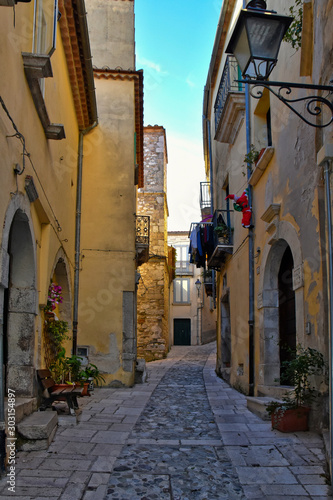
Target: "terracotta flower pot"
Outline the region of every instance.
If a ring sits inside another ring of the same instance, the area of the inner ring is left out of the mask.
[[[310,408],[304,407],[300,407],[293,409],[288,409],[286,410],[278,409],[274,411],[271,416],[272,428],[278,430],[282,432],[288,432],[307,431],[309,427],[308,424],[308,420]]]
[[[77,382],[76,385],[76,387],[83,388],[82,396],[90,396],[89,392],[88,391],[89,386],[89,382],[83,382],[83,385],[81,382]]]

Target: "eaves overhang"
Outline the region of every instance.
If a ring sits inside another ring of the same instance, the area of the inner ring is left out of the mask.
[[[66,58],[73,99],[79,127],[80,130],[84,130],[97,122],[97,109],[92,60],[84,0],[59,0],[58,7],[61,15],[59,22],[60,30]]]

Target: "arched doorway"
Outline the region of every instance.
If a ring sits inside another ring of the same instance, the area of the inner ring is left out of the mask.
[[[279,346],[280,368],[280,380],[284,385],[293,383],[291,380],[286,379],[286,377],[283,363],[290,360],[295,356],[296,342],[296,321],[295,298],[295,292],[293,288],[293,270],[294,264],[292,255],[289,245],[285,251],[282,258],[278,275],[279,303]]]
[[[35,341],[36,293],[35,279],[36,275],[35,268],[35,257],[33,241],[28,217],[23,210],[17,209],[11,223],[8,237],[7,252],[9,257],[8,276],[8,287],[4,295],[3,311],[4,319],[4,367],[6,388],[14,389],[19,396],[34,396],[34,363]]]
[[[303,257],[299,237],[295,229],[289,222],[281,221],[277,224],[277,232],[280,237],[279,239],[271,239],[272,243],[267,243],[262,252],[261,268],[258,295],[257,299],[259,336],[260,342],[260,360],[258,374],[257,390],[259,395],[267,395],[275,397],[281,397],[285,391],[280,385],[281,365],[286,356],[286,352],[281,348],[283,344],[295,348],[296,344],[304,342],[304,296],[303,273]]]

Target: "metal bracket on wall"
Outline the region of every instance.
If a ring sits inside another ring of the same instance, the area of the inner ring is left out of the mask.
[[[300,118],[309,125],[318,128],[325,128],[333,122],[333,105],[329,98],[313,94],[292,99],[290,96],[292,92],[292,89],[315,90],[328,91],[331,95],[333,92],[333,85],[321,85],[301,84],[285,82],[275,82],[247,79],[243,80],[237,80],[237,82],[251,85],[250,95],[256,99],[260,99],[263,95],[263,91],[258,88],[259,87],[265,88],[273,94]],[[299,102],[306,102],[306,107],[305,112],[309,114],[303,116],[294,106],[294,104]],[[318,123],[318,118],[322,116],[325,108],[329,111],[330,116],[325,123]],[[314,117],[312,122],[307,118]]]

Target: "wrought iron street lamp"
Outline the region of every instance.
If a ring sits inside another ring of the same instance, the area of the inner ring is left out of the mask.
[[[200,279],[197,279],[195,283],[197,290],[198,294],[198,298],[200,296],[200,292],[202,283],[201,283]]]
[[[333,85],[313,85],[283,82],[275,82],[267,81],[277,62],[279,49],[283,38],[293,18],[288,16],[279,15],[273,11],[266,11],[266,0],[251,0],[246,7],[241,11],[225,53],[235,55],[243,77],[241,82],[253,85],[250,92],[253,98],[260,99],[264,92],[257,87],[265,87],[285,104],[305,122],[312,126],[320,128],[328,126],[333,120],[333,106],[329,99],[320,95],[309,95],[295,99],[289,98],[293,88],[333,92]],[[294,103],[306,101],[306,110],[309,115],[304,116],[294,107]],[[324,106],[331,115],[321,123],[317,119],[322,113]],[[312,117],[312,122],[308,119]]]

